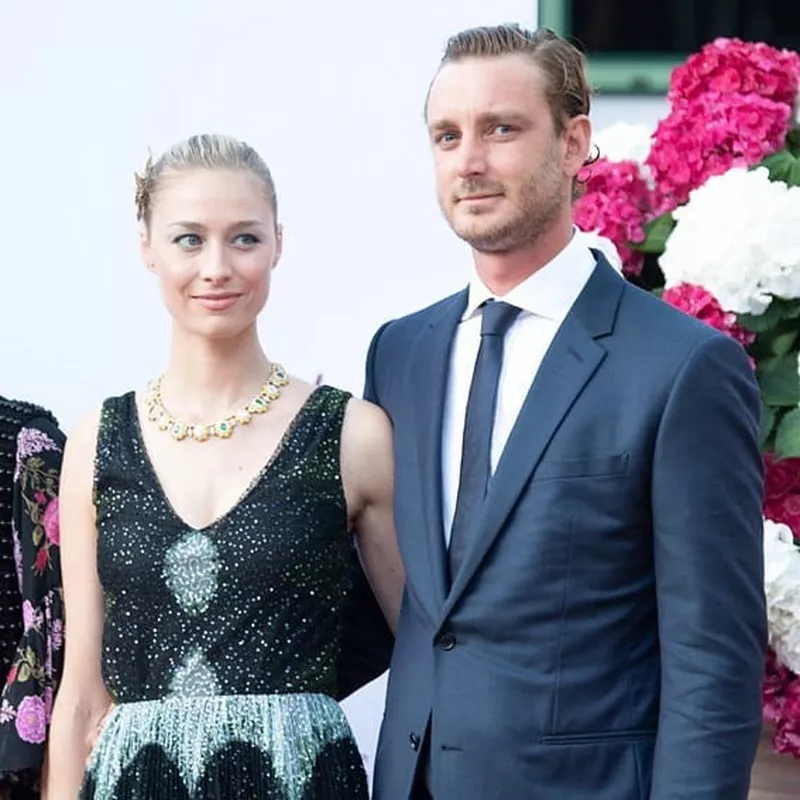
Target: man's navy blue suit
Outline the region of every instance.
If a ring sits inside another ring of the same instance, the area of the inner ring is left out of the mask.
[[[759,450],[760,395],[743,347],[628,283],[595,251],[597,266],[549,348],[507,443],[474,528],[465,562],[450,584],[442,525],[442,419],[451,343],[468,298],[465,290],[413,315],[388,323],[376,334],[368,355],[366,397],[383,407],[393,421],[396,456],[396,525],[407,574],[407,587],[392,659],[386,710],[377,754],[374,791],[375,800],[404,800],[413,796],[423,753],[435,800],[745,800],[761,725],[761,688],[766,640],[762,550],[762,460]]]

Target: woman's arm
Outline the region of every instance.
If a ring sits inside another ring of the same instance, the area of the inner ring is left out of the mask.
[[[374,404],[354,399],[348,404],[342,436],[342,472],[351,524],[356,534],[359,550],[367,577],[392,631],[396,629],[404,590],[405,576],[395,534],[393,511],[393,489],[394,471],[391,423],[385,413]]]
[[[43,796],[48,800],[74,800],[77,796],[89,754],[102,722],[113,705],[101,677],[101,650],[103,623],[103,598],[96,567],[96,534],[93,494],[94,455],[99,416],[95,415],[80,424],[68,439],[64,454],[60,492],[61,561],[65,608],[65,658],[63,678],[54,704],[43,783]]]

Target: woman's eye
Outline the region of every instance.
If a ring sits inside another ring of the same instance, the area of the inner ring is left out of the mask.
[[[198,235],[193,233],[188,233],[179,236],[174,239],[173,242],[183,249],[192,249],[201,245],[202,241]]]
[[[259,243],[260,239],[256,236],[252,234],[246,233],[244,234],[240,234],[236,237],[235,242],[237,246],[242,247],[252,247]]]

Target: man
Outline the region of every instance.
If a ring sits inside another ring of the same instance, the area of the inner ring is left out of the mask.
[[[375,775],[376,800],[433,797],[438,800],[745,800],[761,723],[760,690],[767,634],[762,579],[762,463],[759,451],[759,393],[746,356],[740,345],[625,282],[600,253],[573,234],[570,206],[575,182],[590,157],[590,95],[580,52],[550,31],[501,26],[464,31],[451,39],[425,105],[440,205],[453,231],[473,248],[474,271],[467,289],[411,316],[388,323],[375,336],[368,355],[366,395],[389,412],[396,432],[396,524],[407,573],[406,595],[394,649]]]

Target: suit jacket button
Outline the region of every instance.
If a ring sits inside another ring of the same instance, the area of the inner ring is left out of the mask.
[[[416,752],[419,748],[420,744],[420,739],[418,735],[412,732],[409,736],[409,742],[412,750]]]
[[[438,648],[445,651],[450,651],[456,646],[456,637],[451,633],[446,632],[439,635],[436,640],[435,643]]]

